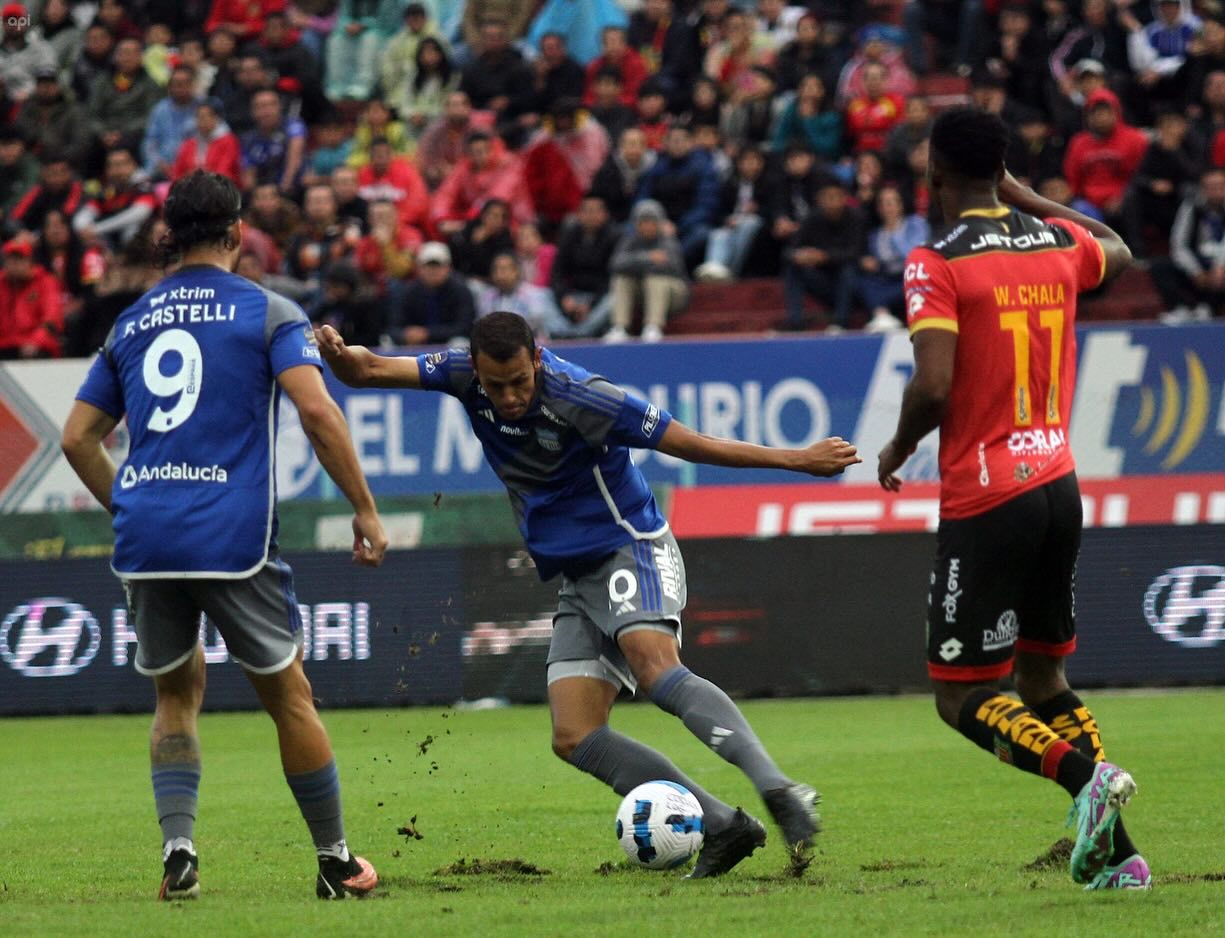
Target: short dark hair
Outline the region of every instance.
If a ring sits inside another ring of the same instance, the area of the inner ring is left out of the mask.
[[[170,189],[163,210],[167,231],[159,246],[164,262],[168,263],[200,245],[220,244],[227,238],[229,228],[241,218],[242,198],[238,189],[231,180],[219,174],[198,170],[174,182]]]
[[[523,317],[515,313],[502,311],[491,313],[477,320],[473,328],[470,339],[470,351],[474,361],[479,354],[484,354],[498,362],[505,362],[515,357],[521,349],[527,349],[529,356],[534,356],[536,345],[531,327]]]
[[[934,122],[930,140],[932,158],[942,166],[968,179],[983,181],[993,180],[1002,169],[1010,138],[1010,132],[1006,124],[996,115],[971,107],[956,107],[941,113]]]

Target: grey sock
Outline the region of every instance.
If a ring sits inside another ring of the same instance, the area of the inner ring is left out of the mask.
[[[286,780],[297,802],[303,817],[306,822],[317,850],[333,851],[339,845],[342,849],[345,839],[341,804],[340,787],[335,760],[318,769],[307,773],[286,774]]]
[[[679,717],[688,729],[722,758],[741,769],[760,793],[792,785],[791,780],[779,769],[732,700],[716,685],[694,674],[682,665],[663,673],[652,689],[651,698],[662,709]]]
[[[179,763],[158,763],[153,766],[151,772],[155,803],[164,843],[180,838],[191,841],[197,808],[198,791],[200,776],[200,763],[196,761]]]
[[[677,782],[692,792],[702,806],[705,825],[708,830],[719,831],[729,825],[735,816],[735,810],[695,784],[664,755],[637,741],[611,730],[607,725],[590,733],[573,751],[569,760],[574,766],[607,784],[619,795],[624,795],[640,784],[657,779]]]

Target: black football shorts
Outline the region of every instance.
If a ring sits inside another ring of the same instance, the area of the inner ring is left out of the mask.
[[[937,680],[974,682],[995,680],[1010,674],[1016,650],[1063,657],[1075,650],[1075,576],[1082,529],[1082,506],[1075,473],[1070,473],[971,518],[940,520],[937,556],[931,579],[927,624],[928,675]]]

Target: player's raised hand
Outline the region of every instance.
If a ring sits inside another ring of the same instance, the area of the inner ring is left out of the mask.
[[[353,550],[353,561],[364,566],[377,567],[382,563],[389,541],[379,516],[374,512],[362,512],[355,515],[353,522],[354,539]]]
[[[798,470],[818,477],[829,477],[841,474],[850,466],[862,462],[854,445],[839,437],[831,437],[813,444],[800,452],[801,461]]]
[[[880,452],[878,456],[878,479],[883,489],[892,492],[898,492],[902,485],[902,481],[896,474],[911,454],[897,444],[896,440],[891,440]]]
[[[331,325],[324,325],[313,330],[322,356],[338,379],[347,385],[354,386],[359,385],[368,367],[372,354],[363,346],[346,344],[338,332]]]

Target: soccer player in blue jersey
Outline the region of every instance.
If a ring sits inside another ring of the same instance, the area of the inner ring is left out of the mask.
[[[119,316],[75,400],[63,433],[63,451],[88,489],[114,516],[115,548],[112,566],[124,585],[138,640],[136,669],[154,679],[157,701],[151,736],[152,786],[163,839],[162,899],[195,898],[199,893],[198,863],[193,838],[201,764],[196,725],[205,687],[205,663],[198,636],[202,612],[216,625],[276,724],[283,768],[316,847],[319,867],[315,890],[322,899],[366,894],[378,883],[375,869],[346,848],[336,763],[301,664],[302,630],[290,567],[277,555],[274,468],[277,406],[282,392],[289,395],[321,462],[355,509],[353,558],[361,565],[378,566],[388,542],[339,409],[323,385],[319,353],[309,321],[298,306],[231,273],[241,250],[241,195],[232,183],[217,174],[198,172],[175,183],[165,204],[166,252],[183,264]],[[101,443],[125,415],[130,436],[129,456],[118,470]]]
[[[354,386],[421,389],[450,393],[462,403],[490,464],[506,486],[524,538],[542,579],[563,576],[546,670],[555,754],[624,795],[643,781],[675,780],[693,792],[703,806],[707,838],[691,876],[699,878],[724,874],[766,841],[762,822],[705,792],[662,754],[608,728],[609,712],[621,688],[641,688],[721,757],[740,768],[757,788],[797,861],[806,855],[819,828],[816,791],[791,779],[777,766],[733,702],[715,685],[690,672],[680,662],[680,616],[686,601],[685,569],[678,547],[645,479],[629,457],[631,448],[652,448],[684,460],[738,467],[778,468],[829,477],[860,461],[853,446],[837,437],[800,450],[777,449],[708,437],[685,427],[659,408],[535,344],[529,324],[517,314],[498,311],[477,321],[469,348],[412,357],[384,357],[345,343],[330,326],[317,332],[323,355],[341,381]]]

